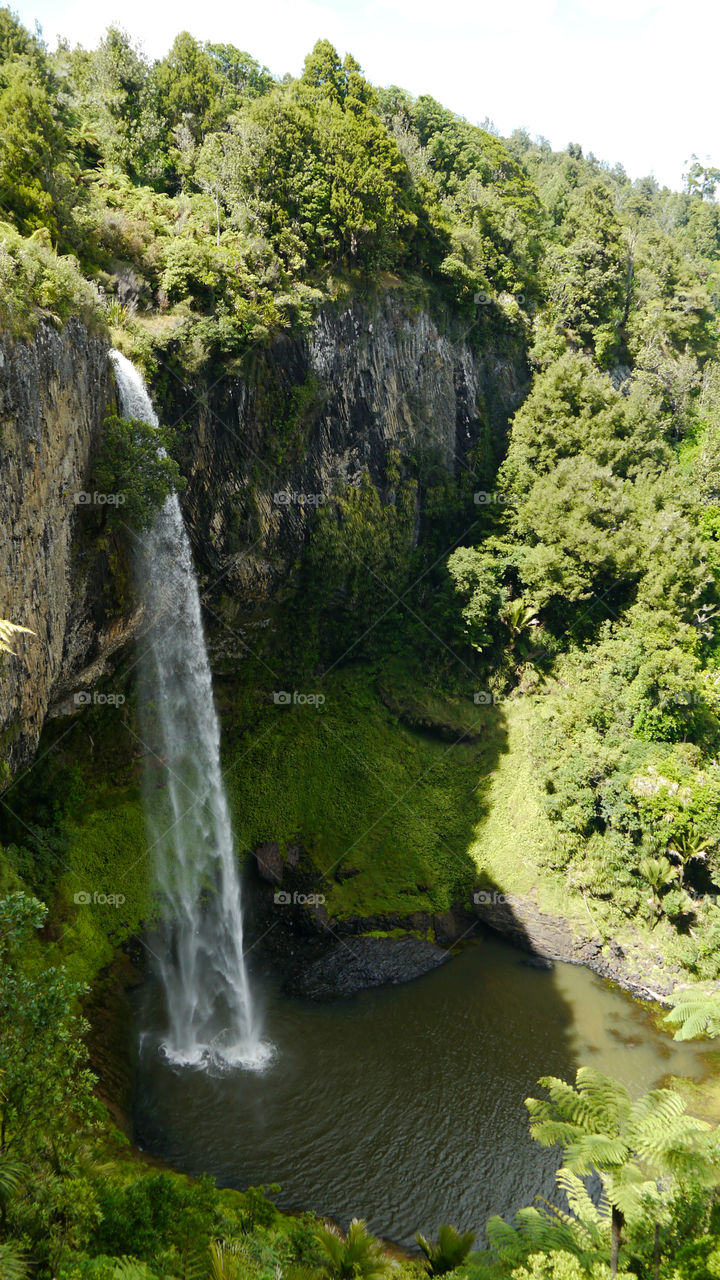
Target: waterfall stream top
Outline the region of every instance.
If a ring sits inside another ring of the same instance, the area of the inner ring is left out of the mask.
[[[160,1053],[177,1066],[259,1069],[267,1064],[273,1048],[263,1043],[251,993],[243,947],[242,891],[220,761],[220,735],[191,550],[177,495],[171,493],[149,529],[141,535],[135,570],[148,624],[140,661],[140,722],[144,751],[144,804],[149,847],[161,901],[162,921],[150,947],[165,998],[167,1029],[160,1037]],[[158,426],[158,419],[139,371],[120,352],[111,351],[122,414]]]

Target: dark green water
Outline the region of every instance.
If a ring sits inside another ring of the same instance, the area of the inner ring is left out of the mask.
[[[367,992],[352,1000],[321,1005],[283,998],[270,978],[259,979],[265,1010],[265,1037],[276,1045],[276,1057],[262,1074],[242,1073],[213,1077],[201,1071],[173,1068],[160,1057],[152,1032],[143,1037],[137,1093],[136,1127],[139,1143],[185,1171],[214,1173],[220,1185],[281,1184],[280,1206],[326,1213],[345,1227],[352,1216],[365,1217],[374,1232],[400,1243],[411,1243],[416,1232],[434,1233],[441,1222],[481,1230],[491,1213],[509,1215],[540,1193],[555,1198],[556,1155],[529,1140],[524,1097],[537,1092],[537,1078],[548,1073],[570,1078],[583,1063],[618,1077],[639,1094],[671,1074],[700,1078],[707,1073],[699,1046],[678,1044],[656,1031],[641,1008],[586,970],[562,964],[549,973],[526,967],[519,953],[500,941],[486,940],[470,946],[438,970],[411,984]]]

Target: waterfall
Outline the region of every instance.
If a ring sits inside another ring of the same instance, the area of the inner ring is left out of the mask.
[[[177,1064],[259,1066],[268,1058],[269,1048],[261,1042],[244,958],[241,892],[227,801],[220,767],[219,730],[191,550],[177,495],[170,494],[149,530],[140,535],[137,568],[148,628],[141,642],[141,721],[145,750],[145,807],[148,835],[162,906],[162,927],[154,954],[167,1005],[167,1033],[162,1048],[169,1059]],[[159,425],[141,374],[123,355],[114,350],[111,354],[123,416]]]

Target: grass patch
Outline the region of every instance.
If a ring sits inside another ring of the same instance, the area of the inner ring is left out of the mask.
[[[495,707],[472,707],[475,743],[439,741],[432,733],[410,729],[382,701],[375,688],[375,672],[365,667],[332,674],[319,685],[326,699],[322,706],[274,706],[269,691],[243,691],[231,714],[239,729],[231,736],[226,749],[227,780],[239,846],[250,849],[265,840],[301,844],[308,854],[312,871],[322,877],[329,912],[341,916],[446,910],[452,901],[468,893],[477,876],[471,849],[476,825],[483,815],[486,780],[506,747],[503,714]]]
[[[584,907],[580,896],[573,902],[563,881],[540,869],[551,847],[553,836],[552,823],[544,810],[537,775],[534,731],[540,709],[541,698],[520,697],[501,702],[507,738],[507,751],[498,757],[491,777],[487,779],[486,812],[477,825],[470,853],[483,879],[501,891],[532,896],[541,910],[570,917],[576,914],[580,918]],[[584,926],[589,923],[585,914]]]

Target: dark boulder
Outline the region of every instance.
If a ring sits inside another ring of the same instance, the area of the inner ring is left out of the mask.
[[[260,845],[255,851],[255,855],[258,872],[261,878],[272,885],[281,885],[283,877],[283,858],[278,844],[274,842],[267,842]]]
[[[404,938],[375,938],[354,936],[338,942],[323,955],[300,968],[286,978],[284,988],[288,994],[307,997],[316,1000],[352,996],[367,988],[410,981],[437,967],[447,959],[447,953],[429,941],[409,936]]]

